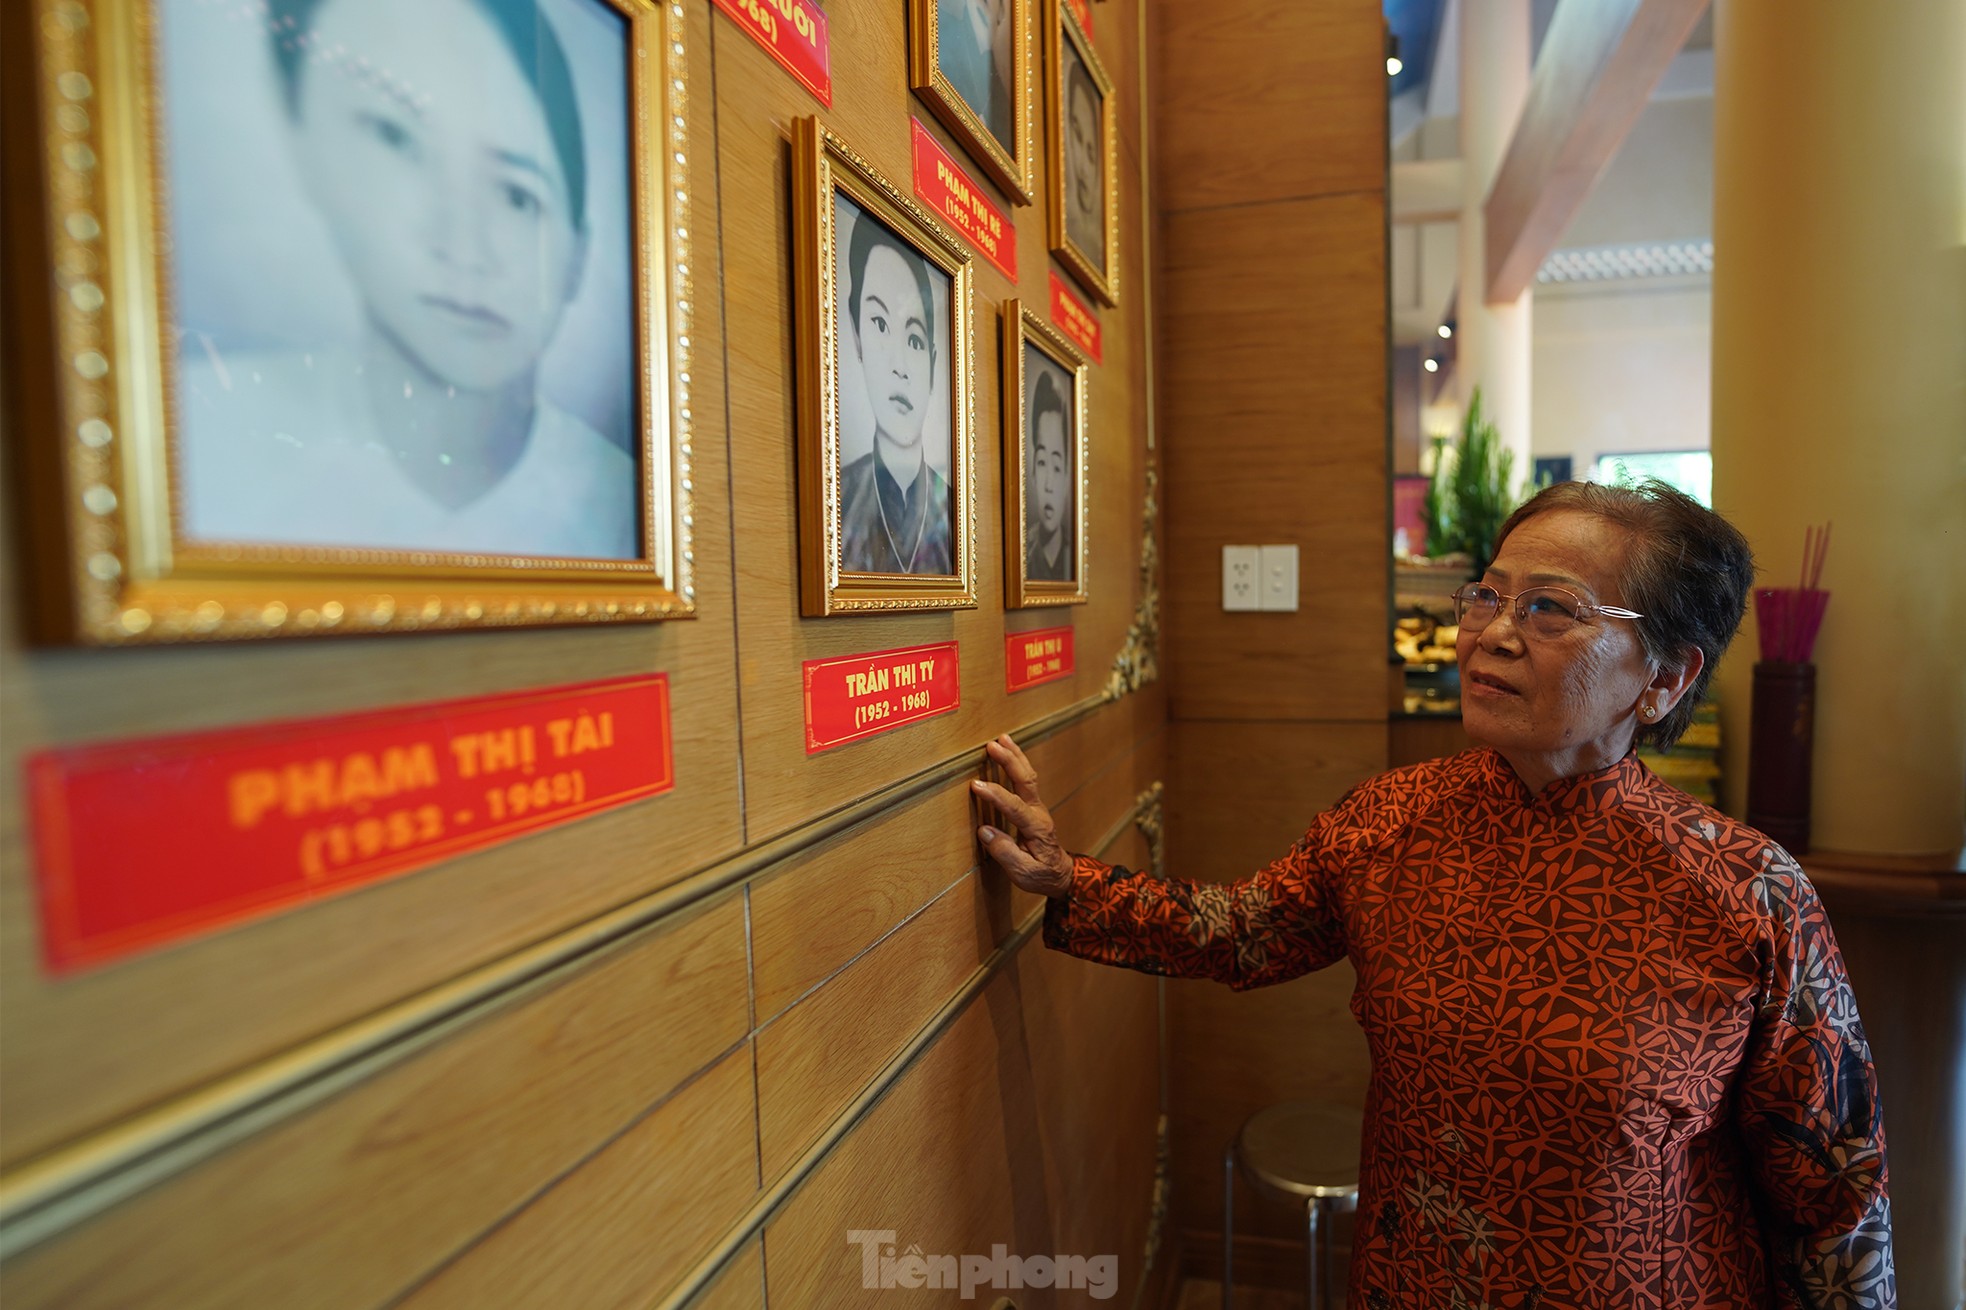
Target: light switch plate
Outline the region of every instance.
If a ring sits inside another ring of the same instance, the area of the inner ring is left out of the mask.
[[[1299,607],[1299,548],[1295,543],[1260,546],[1259,585],[1260,609],[1267,611],[1296,611]]]
[[[1252,545],[1224,545],[1222,555],[1222,608],[1226,611],[1254,611],[1262,608],[1260,594],[1260,548]]]

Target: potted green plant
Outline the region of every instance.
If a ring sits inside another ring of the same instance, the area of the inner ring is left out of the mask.
[[[1430,553],[1435,558],[1458,552],[1469,556],[1473,576],[1479,577],[1493,556],[1495,539],[1507,517],[1525,498],[1514,476],[1514,452],[1504,447],[1494,424],[1483,417],[1479,387],[1472,394],[1459,438],[1450,448],[1443,437],[1435,438],[1434,470],[1425,505]]]

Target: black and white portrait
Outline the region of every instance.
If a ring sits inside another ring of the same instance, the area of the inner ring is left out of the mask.
[[[1066,235],[1084,257],[1103,274],[1106,260],[1105,223],[1105,152],[1103,139],[1104,105],[1100,89],[1073,43],[1067,40],[1059,45],[1062,57],[1063,199]]]
[[[1014,76],[1012,59],[1013,7],[1019,0],[933,0],[937,7],[937,67],[1006,153],[1016,156],[1020,148],[1014,132]]]
[[[1073,375],[1035,345],[1024,344],[1024,506],[1025,578],[1033,582],[1076,582],[1078,532],[1076,494],[1078,435],[1074,430],[1077,410]]]
[[[838,190],[834,193],[840,461],[840,568],[851,573],[954,575],[954,513],[950,482],[953,452],[950,364],[954,331],[950,310],[951,279],[890,228]]]
[[[621,560],[640,554],[641,427],[630,158],[630,29],[621,11],[600,0],[166,0],[159,26],[170,209],[178,502],[186,539],[211,542]]]

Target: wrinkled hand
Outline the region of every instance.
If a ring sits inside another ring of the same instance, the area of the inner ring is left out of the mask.
[[[1053,821],[1039,794],[1035,767],[1007,734],[987,744],[985,750],[1011,781],[1014,792],[982,778],[971,783],[975,795],[996,807],[1015,833],[1005,832],[987,825],[978,828],[978,837],[985,849],[1018,887],[1049,897],[1063,896],[1070,887],[1074,861],[1057,840]]]

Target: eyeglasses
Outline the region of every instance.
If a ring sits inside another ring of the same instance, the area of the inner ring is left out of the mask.
[[[1532,637],[1546,639],[1559,637],[1600,615],[1626,619],[1641,619],[1644,615],[1621,607],[1589,604],[1567,589],[1549,586],[1532,588],[1511,595],[1484,584],[1468,583],[1453,593],[1458,624],[1475,631],[1485,628],[1498,614],[1504,601],[1514,601],[1513,614],[1517,627]]]

